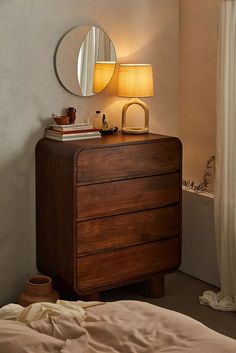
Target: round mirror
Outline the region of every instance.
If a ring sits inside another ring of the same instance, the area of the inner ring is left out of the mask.
[[[91,96],[102,91],[110,81],[115,71],[116,61],[116,55],[114,46],[111,40],[107,34],[99,28],[94,26],[79,26],[68,32],[62,39],[59,44],[56,55],[56,69],[59,80],[66,89],[75,94],[81,96]]]

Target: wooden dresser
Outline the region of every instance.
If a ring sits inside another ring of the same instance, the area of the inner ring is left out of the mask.
[[[177,138],[154,134],[136,135],[120,135],[80,141],[62,142],[45,139],[40,140],[36,147],[36,208],[37,266],[42,273],[52,276],[57,284],[57,288],[64,296],[73,293],[80,296],[86,296],[112,288],[136,282],[144,282],[147,294],[151,296],[163,296],[164,274],[175,270],[179,267],[181,259],[181,176],[182,151],[181,144]]]

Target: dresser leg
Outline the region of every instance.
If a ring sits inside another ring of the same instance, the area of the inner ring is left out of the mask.
[[[143,291],[142,289],[143,294],[147,297],[154,298],[158,298],[164,296],[164,275],[159,275],[143,282]]]
[[[100,301],[100,294],[98,291],[97,293],[87,294],[89,295],[80,296],[81,300],[86,301]]]

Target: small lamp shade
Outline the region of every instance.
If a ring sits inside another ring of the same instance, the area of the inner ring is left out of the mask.
[[[116,63],[114,62],[96,62],[94,68],[93,90],[94,93],[98,93],[101,91],[107,86],[111,79],[114,73]]]
[[[118,89],[118,96],[127,97],[137,97],[135,98],[144,97],[149,97],[153,96],[153,79],[152,66],[149,64],[120,64],[119,68]]]

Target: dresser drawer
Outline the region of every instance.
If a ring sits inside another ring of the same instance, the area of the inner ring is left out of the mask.
[[[77,161],[77,182],[81,183],[88,182],[97,182],[107,180],[116,180],[137,177],[161,174],[168,172],[176,172],[180,168],[181,152],[181,148],[178,140],[173,139],[173,140],[160,143],[161,142],[156,142],[145,144],[127,145],[104,148],[84,150],[78,154]]]
[[[89,290],[91,288],[99,288],[112,286],[113,284],[126,283],[134,281],[153,274],[174,269],[180,265],[180,240],[178,236],[177,238],[151,243],[131,247],[82,257],[78,258],[76,267],[77,271],[76,282],[77,292]]]
[[[172,174],[170,175],[165,175],[129,180],[83,186],[77,186],[77,218],[80,219],[101,217],[105,216],[137,211],[165,206],[179,201],[180,196],[179,193],[179,174]]]
[[[77,254],[80,255],[97,252],[103,250],[139,244],[151,241],[160,240],[176,236],[180,231],[180,213],[179,206],[172,206],[162,208],[108,217],[90,220],[81,222],[77,222]]]

